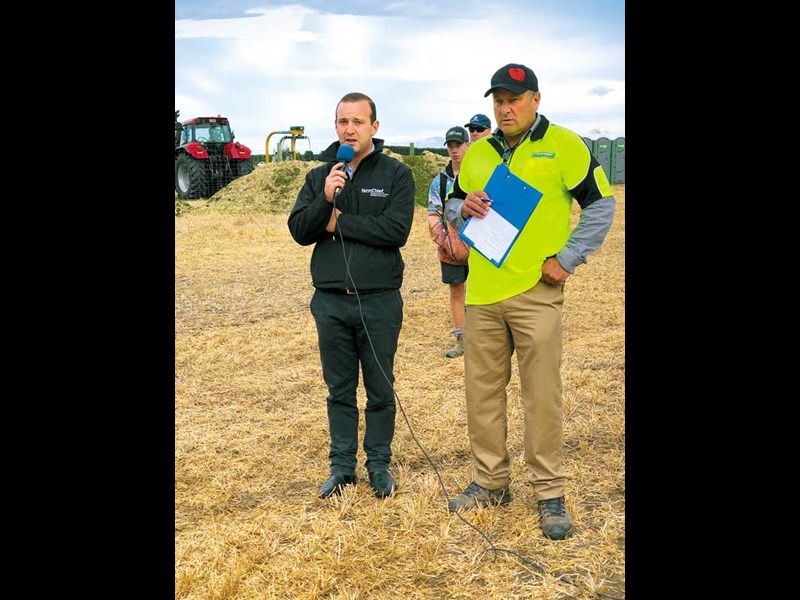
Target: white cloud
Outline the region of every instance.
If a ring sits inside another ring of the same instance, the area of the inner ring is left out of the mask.
[[[275,40],[306,41],[314,39],[314,34],[300,30],[303,20],[312,10],[298,5],[293,5],[276,8],[252,9],[246,12],[257,16],[227,19],[210,19],[200,20],[188,19],[175,21],[175,39],[206,38],[214,38],[267,40],[271,38]]]

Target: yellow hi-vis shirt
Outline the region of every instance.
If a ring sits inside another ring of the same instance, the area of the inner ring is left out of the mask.
[[[466,288],[466,305],[479,305],[495,303],[514,296],[532,288],[541,279],[541,266],[545,259],[558,253],[565,245],[570,233],[570,215],[574,194],[599,193],[601,197],[614,195],[601,165],[591,169],[591,154],[581,137],[572,131],[543,120],[532,134],[515,148],[508,164],[509,170],[542,193],[540,201],[501,266],[497,267],[476,251],[470,252],[468,282]],[[471,144],[463,160],[458,177],[458,186],[466,193],[477,190],[483,190],[495,167],[502,162],[502,155],[487,136]]]

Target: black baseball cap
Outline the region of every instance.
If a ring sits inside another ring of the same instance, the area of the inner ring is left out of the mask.
[[[469,140],[469,136],[466,130],[462,127],[458,126],[454,126],[449,129],[446,133],[444,145],[449,141],[456,141],[462,143],[467,143]]]
[[[484,95],[484,97],[488,96],[496,88],[501,88],[506,89],[515,94],[519,94],[529,90],[534,92],[538,92],[538,81],[536,76],[530,68],[522,64],[510,63],[497,70],[491,79],[491,87]]]

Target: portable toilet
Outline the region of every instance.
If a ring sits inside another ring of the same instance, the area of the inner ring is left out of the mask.
[[[610,183],[612,179],[611,169],[612,165],[612,144],[610,139],[606,137],[601,137],[594,141],[594,154],[599,163],[602,167]]]
[[[618,137],[613,142],[612,158],[613,170],[611,181],[611,183],[625,183],[625,137]]]

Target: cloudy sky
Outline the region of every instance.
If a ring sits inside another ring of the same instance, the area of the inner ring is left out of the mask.
[[[359,90],[375,100],[380,128],[376,135],[390,145],[406,145],[412,141],[419,147],[441,144],[448,127],[465,124],[474,113],[485,113],[496,126],[490,97],[483,97],[493,73],[507,63],[522,63],[534,69],[542,95],[539,111],[551,121],[592,139],[625,137],[625,0],[408,0],[295,0],[175,0],[175,107],[181,119],[220,114],[229,118],[237,140],[263,155],[268,134],[302,124],[309,139],[296,142],[296,150],[320,152],[334,140],[335,105],[344,94]],[[283,135],[275,134],[270,141],[270,153]]]

